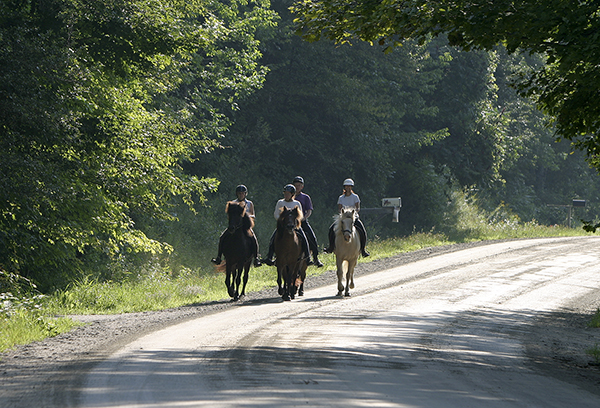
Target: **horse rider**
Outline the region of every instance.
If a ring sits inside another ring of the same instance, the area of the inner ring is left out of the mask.
[[[305,234],[308,241],[309,247],[312,253],[314,265],[318,267],[323,267],[323,263],[318,258],[318,246],[315,234],[311,226],[308,221],[308,219],[312,213],[313,209],[313,205],[310,196],[303,192],[304,184],[304,179],[300,176],[296,176],[293,180],[293,184],[296,190],[294,199],[301,203],[304,216],[301,223],[301,227]]]
[[[353,191],[354,181],[350,178],[346,178],[343,183],[343,194],[338,199],[338,211],[348,207],[356,209],[357,213],[360,211],[360,197]],[[365,249],[367,238],[366,230],[361,220],[357,216],[354,224],[358,232],[361,243],[361,253],[363,257],[367,257],[371,255]],[[335,249],[335,238],[334,225],[332,224],[329,229],[328,235],[329,241],[329,247],[324,249],[324,252],[329,253],[333,253]]]
[[[279,200],[278,201],[275,207],[274,216],[275,220],[278,220],[280,216],[282,208],[294,209],[297,206],[302,213],[302,204],[293,198],[296,193],[295,185],[287,184],[283,190],[284,198]],[[304,232],[301,227],[295,230],[302,245],[302,249],[307,259],[307,265],[312,265],[313,263],[311,259],[307,240]],[[271,236],[267,257],[266,259],[262,259],[262,262],[270,266],[274,265],[273,257],[274,255],[274,242],[277,231],[276,229]]]
[[[237,198],[232,202],[241,203],[245,203],[246,212],[254,222],[255,214],[253,202],[247,199],[248,188],[244,185],[237,185],[235,192]],[[252,236],[254,244],[253,246],[254,262],[254,266],[258,267],[262,265],[260,260],[259,247],[258,241],[255,234],[251,228],[250,232]],[[221,259],[223,243],[227,236],[227,228],[221,235],[219,239],[218,252],[218,256],[210,260],[216,264],[221,264]]]

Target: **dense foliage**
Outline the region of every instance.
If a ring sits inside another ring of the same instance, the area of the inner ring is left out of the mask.
[[[509,87],[512,76],[544,62],[540,57],[510,54],[502,47],[490,52],[461,52],[442,37],[426,41],[423,45],[407,42],[392,53],[382,52],[385,47],[371,46],[362,42],[337,46],[328,41],[307,43],[292,35],[294,29],[293,16],[286,11],[291,2],[279,1],[272,3],[282,18],[277,35],[262,45],[264,62],[271,68],[264,86],[241,104],[231,131],[226,134],[223,143],[231,148],[218,151],[196,162],[190,170],[198,174],[211,175],[223,181],[215,203],[232,198],[236,183],[247,183],[258,212],[257,227],[262,243],[266,243],[274,225],[271,213],[283,185],[298,173],[306,179],[305,191],[311,195],[316,208],[310,221],[323,242],[344,177],[353,176],[364,207],[378,207],[382,197],[403,196],[403,206],[400,224],[391,224],[388,216],[377,222],[378,216],[364,216],[373,235],[398,235],[451,225],[453,220],[445,217],[453,200],[452,191],[465,189],[472,195],[477,192],[479,205],[493,214],[500,205],[503,213],[546,224],[567,223],[567,208],[547,205],[568,205],[573,198],[587,198],[589,206],[574,213],[574,220],[594,214],[599,185],[594,171],[588,168],[579,152],[572,153],[569,143],[557,143],[547,117]],[[211,216],[223,220],[221,203]]]
[[[124,253],[155,253],[163,250],[166,244],[150,239],[134,225],[136,217],[172,219],[167,206],[175,195],[189,203],[204,199],[205,192],[216,189],[217,180],[187,175],[181,171],[180,162],[212,148],[228,122],[220,109],[230,109],[237,98],[260,86],[266,71],[258,65],[259,52],[255,32],[271,25],[274,16],[266,3],[173,0],[169,1],[139,0],[31,0],[1,2],[0,7],[0,161],[0,267],[32,277],[48,286],[74,277],[85,262],[88,269],[95,259],[100,268],[111,258]]]
[[[432,35],[447,35],[450,43],[466,50],[481,49],[490,50],[501,43],[511,52],[521,51],[543,55],[546,63],[524,73],[517,82],[521,94],[532,97],[538,107],[554,117],[559,134],[586,150],[593,165],[600,169],[600,97],[598,93],[598,82],[600,54],[599,36],[600,14],[597,1],[583,0],[575,2],[564,0],[496,0],[492,2],[476,0],[386,0],[379,2],[360,0],[300,0],[292,7],[298,15],[300,30],[307,39],[314,40],[324,37],[341,42],[356,38],[391,46],[409,38],[424,42]]]

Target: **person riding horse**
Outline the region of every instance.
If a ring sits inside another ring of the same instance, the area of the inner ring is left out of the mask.
[[[323,267],[323,263],[318,258],[318,245],[316,236],[308,220],[313,210],[312,200],[311,200],[310,196],[302,191],[304,187],[304,180],[301,176],[296,176],[293,181],[293,184],[296,190],[294,198],[302,204],[303,216],[301,227],[305,234],[308,241],[310,250],[312,253],[314,265],[318,267]]]
[[[235,191],[237,199],[233,202],[245,203],[246,209],[246,214],[248,214],[250,218],[254,219],[255,215],[254,206],[252,202],[246,198],[248,191],[247,187],[244,185],[238,185]],[[221,258],[223,245],[223,241],[227,238],[227,228],[221,235],[219,239],[218,252],[217,256],[210,261],[218,265],[222,262]],[[258,241],[255,234],[254,234],[253,230],[250,230],[255,245],[254,250],[254,266],[258,267],[262,265],[260,260],[259,247]]]
[[[292,199],[297,192],[293,184],[287,184],[283,190],[284,198],[278,201],[275,207],[274,216],[275,220],[278,220],[281,213],[281,209],[285,207],[289,209],[293,209],[297,206],[301,212],[302,210],[302,205],[299,201]],[[311,265],[313,264],[310,253],[306,236],[302,228],[297,228],[296,232],[302,244],[302,248],[307,260],[307,265]],[[274,253],[274,241],[277,230],[275,230],[271,237],[267,257],[261,260],[264,263],[271,266],[275,264],[273,259]]]
[[[338,199],[338,210],[340,211],[344,208],[355,208],[357,212],[360,211],[360,199],[358,195],[353,192],[354,181],[350,178],[343,181],[343,194]],[[361,246],[361,253],[363,257],[367,257],[371,255],[365,249],[367,238],[366,230],[360,218],[357,217],[354,224],[360,236]],[[332,224],[329,229],[328,235],[329,241],[329,246],[323,250],[328,253],[333,253],[335,249],[335,240],[334,225]]]

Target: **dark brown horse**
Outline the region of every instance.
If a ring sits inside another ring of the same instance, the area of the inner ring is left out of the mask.
[[[277,223],[277,228],[274,242],[274,246],[276,257],[276,263],[278,274],[277,280],[279,293],[284,301],[293,299],[298,291],[299,297],[303,295],[304,291],[303,287],[307,268],[306,256],[303,252],[301,241],[297,234],[296,230],[300,227],[303,216],[298,206],[291,209],[283,207]]]
[[[246,212],[245,203],[232,201],[227,203],[226,212],[228,216],[229,224],[223,242],[223,253],[225,261],[226,278],[225,282],[229,296],[236,300],[245,295],[245,290],[248,279],[249,271],[255,253],[252,233],[253,221]],[[243,273],[243,285],[241,291],[239,290],[242,283],[242,271]]]

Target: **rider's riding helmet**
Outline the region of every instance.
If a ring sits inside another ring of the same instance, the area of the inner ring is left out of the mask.
[[[238,192],[242,192],[247,193],[247,191],[248,191],[246,186],[244,185],[238,185],[236,188],[235,192],[238,193]]]
[[[354,181],[350,178],[346,179],[345,179],[343,183],[344,186],[354,186]]]
[[[293,179],[293,183],[299,182],[298,183],[304,184],[304,180],[301,176],[297,176]]]
[[[288,185],[284,186],[284,192],[287,191],[292,193],[292,195],[295,195],[296,191],[296,190],[295,186],[291,184],[286,184]]]

